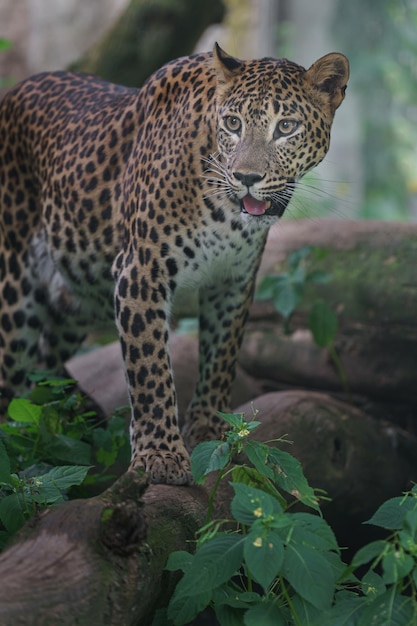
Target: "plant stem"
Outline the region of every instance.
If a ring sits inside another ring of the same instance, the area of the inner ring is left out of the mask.
[[[337,373],[342,384],[343,388],[346,393],[349,393],[349,386],[347,377],[344,369],[333,343],[328,346],[329,353],[333,361],[337,371]]]
[[[296,611],[295,610],[289,594],[283,578],[280,574],[279,580],[280,578],[280,584],[283,591],[283,594],[287,602],[291,612],[291,614],[293,618],[295,626],[302,626],[302,624],[300,620]]]
[[[210,493],[207,513],[205,521],[205,525],[211,520],[213,511],[214,504],[214,500],[220,483],[226,472],[227,466],[219,471],[214,485]]]

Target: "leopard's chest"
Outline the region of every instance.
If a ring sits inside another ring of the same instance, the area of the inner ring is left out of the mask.
[[[176,280],[177,288],[182,291],[201,289],[239,279],[247,275],[249,280],[263,250],[266,233],[264,229],[249,227],[230,220],[220,224],[208,221],[204,224],[194,245],[192,258],[186,257],[180,249],[176,251],[179,269],[178,276]]]

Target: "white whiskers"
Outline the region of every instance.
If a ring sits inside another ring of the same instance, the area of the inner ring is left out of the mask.
[[[218,157],[220,152],[212,153],[208,158],[201,159],[210,167],[206,167],[202,176],[208,186],[214,186],[205,193],[204,198],[209,198],[216,197],[220,199],[227,197],[233,197],[233,193],[227,180],[226,169]]]
[[[302,180],[291,184],[294,191],[293,199],[290,207],[291,217],[295,217],[310,218],[314,219],[327,214],[333,215],[346,220],[354,211],[355,203],[349,197],[343,196],[334,188],[338,185],[347,185],[338,181],[310,181],[307,179],[306,183]],[[342,210],[344,206],[347,210]]]

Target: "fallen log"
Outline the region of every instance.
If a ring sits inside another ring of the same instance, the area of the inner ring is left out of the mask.
[[[291,335],[284,335],[282,317],[275,311],[271,301],[254,303],[238,362],[247,373],[271,380],[280,385],[287,384],[314,389],[343,391],[343,385],[335,366],[326,349],[318,348],[308,330],[308,314],[317,298],[322,298],[338,316],[338,330],[334,344],[346,374],[350,392],[376,400],[416,406],[415,381],[417,377],[417,328],[415,321],[417,314],[417,282],[414,269],[417,262],[417,225],[380,222],[347,222],[325,220],[317,222],[307,221],[281,223],[271,230],[258,278],[286,271],[288,254],[306,245],[320,249],[325,255],[311,255],[308,271],[320,270],[332,275],[328,283],[308,287],[291,320]]]
[[[176,549],[191,550],[195,532],[204,520],[206,505],[206,494],[201,488],[182,488],[160,485],[147,488],[147,480],[130,471],[102,495],[86,500],[75,500],[47,510],[27,524],[14,545],[0,555],[0,623],[4,626],[43,626],[50,624],[89,626],[126,626],[151,623],[155,606],[166,603],[176,578],[163,570],[169,553]]]

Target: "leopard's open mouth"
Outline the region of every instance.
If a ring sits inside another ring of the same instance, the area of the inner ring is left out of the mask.
[[[249,193],[240,200],[240,206],[241,212],[255,216],[276,216],[281,217],[288,205],[290,198],[290,194],[286,193],[285,197],[272,201],[271,200],[263,201],[257,200]]]

